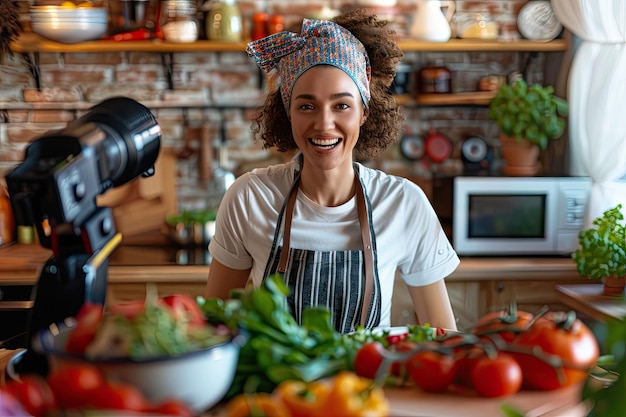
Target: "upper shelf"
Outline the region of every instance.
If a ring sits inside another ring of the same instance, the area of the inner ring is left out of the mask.
[[[246,42],[199,41],[188,43],[177,43],[158,40],[124,41],[105,41],[101,40],[85,42],[74,44],[67,44],[50,41],[33,33],[25,33],[10,46],[14,52],[21,53],[48,52],[76,53],[87,52],[118,52],[122,51],[133,52],[244,52],[246,47]],[[559,39],[548,42],[539,42],[524,40],[504,41],[453,39],[443,43],[412,40],[398,40],[398,44],[403,51],[451,51],[522,51],[555,52],[567,50],[567,44],[565,40]]]

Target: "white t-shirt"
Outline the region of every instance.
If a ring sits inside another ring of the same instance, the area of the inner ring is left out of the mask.
[[[409,286],[424,286],[445,278],[457,268],[459,259],[442,229],[435,212],[423,191],[411,181],[357,164],[360,176],[371,203],[382,301],[381,326],[389,326],[392,295],[396,269],[400,270],[400,276]],[[252,269],[251,278],[256,287],[262,282],[273,240],[278,216],[294,180],[294,167],[297,161],[253,170],[240,176],[227,191],[221,203],[217,218],[215,234],[209,245],[210,255],[225,266],[235,269]],[[299,191],[292,220],[291,248],[322,251],[363,249],[355,197],[338,207],[324,207],[315,203]]]

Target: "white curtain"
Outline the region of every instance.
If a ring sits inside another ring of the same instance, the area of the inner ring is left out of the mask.
[[[551,0],[553,10],[562,25],[576,35],[581,41],[574,56],[568,82],[570,157],[570,171],[572,175],[592,177],[593,185],[585,222],[587,227],[595,217],[599,216],[606,210],[620,203],[626,208],[626,144],[626,0]]]

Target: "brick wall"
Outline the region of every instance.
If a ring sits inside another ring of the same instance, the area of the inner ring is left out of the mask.
[[[180,209],[204,206],[209,185],[201,179],[199,166],[200,128],[207,125],[211,141],[217,148],[222,142],[223,135],[229,152],[229,168],[239,173],[254,167],[280,161],[281,156],[264,149],[251,138],[249,121],[254,114],[250,108],[263,92],[263,79],[255,65],[242,53],[233,52],[211,53],[175,53],[172,77],[175,89],[168,89],[167,75],[159,53],[122,52],[108,53],[38,53],[41,86],[37,89],[24,56],[17,55],[5,60],[0,70],[0,177],[23,157],[23,149],[30,141],[49,130],[63,127],[93,104],[113,95],[127,95],[152,108],[163,130],[163,145],[179,155],[177,166],[177,195]],[[442,164],[409,161],[401,156],[397,146],[391,149],[377,167],[426,182],[435,173],[458,174],[461,168],[460,145],[467,136],[482,135],[497,151],[496,126],[487,119],[486,107],[407,107],[406,134],[425,134],[432,128],[450,137],[454,147],[453,157]],[[479,77],[492,74],[505,74],[522,68],[529,55],[516,52],[466,53],[408,52],[403,62],[411,67],[411,84],[417,69],[442,59],[452,71],[454,91],[473,90]],[[328,4],[335,9],[357,5],[359,0],[345,1],[287,0],[247,1],[239,0],[239,4],[246,22],[254,11],[261,10],[283,14],[289,20],[296,21]],[[526,0],[460,1],[456,2],[457,11],[487,10],[501,25],[507,37],[516,36],[515,16]],[[400,37],[404,36],[415,7],[413,0],[398,0],[398,8],[383,10],[396,27]],[[533,62],[530,71],[531,81],[543,83],[545,58],[541,53]],[[29,31],[28,1],[21,1],[24,26]],[[93,0],[113,3],[105,5],[115,11],[117,0]]]

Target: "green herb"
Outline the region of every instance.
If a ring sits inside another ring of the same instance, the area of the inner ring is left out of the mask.
[[[332,326],[328,309],[321,307],[309,307],[303,311],[302,327],[298,324],[288,309],[286,299],[289,291],[280,275],[274,275],[265,279],[260,287],[232,293],[233,298],[226,300],[214,298],[198,300],[210,323],[227,325],[230,329],[239,329],[248,338],[241,350],[235,380],[227,397],[231,397],[244,391],[245,387],[254,384],[256,390],[270,392],[282,381],[290,379],[309,381],[331,376],[344,369],[353,369],[353,359],[362,342],[348,335],[343,335],[335,330]]]
[[[538,84],[529,87],[524,79],[518,79],[513,85],[505,84],[500,87],[496,94],[491,100],[489,106],[489,118],[495,120],[501,132],[510,137],[514,137],[519,141],[525,139],[537,145],[541,149],[546,149],[549,139],[561,137],[565,127],[565,118],[568,114],[568,102],[554,95],[554,89],[551,85],[544,87]]]
[[[602,216],[594,219],[593,224],[590,228],[579,231],[579,248],[571,255],[576,263],[579,275],[595,279],[599,279],[610,276],[617,277],[626,277],[626,227],[623,222],[624,217],[621,211],[622,205],[618,204],[617,206],[604,212]]]
[[[624,393],[626,389],[626,320],[612,320],[601,325],[602,327],[597,330],[600,339],[605,341],[605,349],[609,354],[600,357],[597,367],[601,369],[604,368],[606,373],[613,376],[611,383],[605,387],[598,384],[594,379],[593,373],[586,381],[582,391],[582,399],[593,405],[587,417],[622,417],[626,408],[626,397]]]
[[[176,214],[168,214],[166,217],[166,223],[171,226],[181,223],[188,226],[197,223],[203,224],[216,219],[217,209],[213,208],[207,208],[209,209],[198,211],[200,210],[184,210],[180,213]]]

